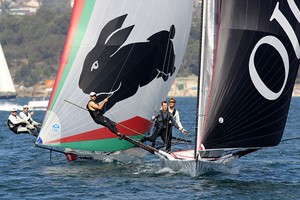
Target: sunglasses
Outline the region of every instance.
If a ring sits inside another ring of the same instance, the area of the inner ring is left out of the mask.
[[[170,103],[176,103],[174,101],[170,101]]]

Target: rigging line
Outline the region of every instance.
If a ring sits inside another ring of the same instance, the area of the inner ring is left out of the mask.
[[[89,111],[87,109],[80,106],[76,104],[65,99],[63,100],[68,103],[77,107],[86,111]]]
[[[114,84],[113,82],[111,89],[110,90],[111,92],[113,88],[121,74],[121,72],[122,72],[126,62],[127,62],[128,59],[135,45],[134,43],[132,46],[132,47],[129,52],[128,55],[125,60],[122,66],[122,67],[119,72],[118,75],[114,81]],[[120,48],[115,52],[115,53],[120,50]]]
[[[166,66],[168,51],[167,52],[169,45],[170,47],[170,43],[171,39],[170,41],[171,31],[172,31],[170,28],[170,33],[169,31],[167,46],[165,52],[164,58],[163,67],[161,72],[158,70],[157,69],[158,73],[156,78],[161,74],[159,73],[163,73],[164,76],[166,74],[164,73],[163,72]],[[159,90],[157,91],[161,91],[161,88],[165,89],[166,85],[167,84],[163,84],[163,85],[162,87],[160,83],[159,85]],[[158,105],[158,101],[159,95],[156,96],[156,101],[155,105]],[[156,113],[156,108],[155,111]]]
[[[101,92],[96,94],[96,96],[104,95],[107,94],[107,98],[110,98],[113,94],[119,90],[122,84],[122,83],[121,81],[117,89],[113,91],[111,89],[110,92]]]
[[[281,140],[281,142],[286,142],[287,141],[300,139],[300,137],[295,137],[297,138],[292,138]]]
[[[114,122],[116,123],[114,124],[116,124],[131,131],[140,135],[144,135],[143,134],[132,129],[119,123]],[[76,104],[65,99],[64,100],[64,101],[79,108],[83,110],[88,111],[87,109],[80,106]]]

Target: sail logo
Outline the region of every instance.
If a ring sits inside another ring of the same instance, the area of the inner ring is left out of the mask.
[[[252,50],[249,61],[249,70],[251,79],[255,87],[261,95],[265,98],[269,100],[275,100],[279,98],[283,91],[286,85],[288,78],[290,62],[289,61],[289,55],[283,43],[279,39],[274,36],[269,35],[260,39]],[[285,74],[284,76],[284,80],[283,84],[281,88],[278,92],[274,92],[268,88],[260,77],[256,69],[254,61],[254,57],[256,53],[258,48],[264,44],[271,45],[280,55],[283,62]],[[300,59],[300,47],[298,39],[296,34],[291,25],[279,8],[279,3],[278,1],[270,18],[270,21],[276,20],[283,29],[288,37],[292,45],[295,52],[297,58]],[[300,23],[300,11],[296,4],[294,0],[287,0],[289,7],[299,23]]]
[[[161,78],[165,83],[175,71],[175,56],[172,38],[173,39],[175,35],[175,26],[171,24],[169,30],[161,30],[150,34],[146,41],[141,41],[134,43],[124,44],[134,28],[135,24],[127,27],[122,27],[127,15],[127,13],[111,20],[104,26],[99,35],[97,42],[87,55],[84,61],[82,70],[79,81],[79,87],[85,93],[95,92],[97,95],[97,103],[109,95],[109,100],[106,104],[106,110],[108,110],[116,103],[135,95],[139,88],[147,85],[155,79]]]
[[[59,133],[61,129],[59,124],[53,124],[52,127],[52,132],[55,133]]]

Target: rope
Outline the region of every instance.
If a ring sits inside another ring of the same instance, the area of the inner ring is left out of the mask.
[[[282,140],[281,142],[286,142],[287,141],[300,139],[300,137],[295,137],[297,138],[291,138]]]
[[[131,131],[140,135],[144,135],[143,134],[132,129],[128,127],[118,123],[114,123],[116,124]],[[83,110],[88,111],[87,109],[80,106],[76,104],[65,99],[64,100],[64,101],[79,108]]]

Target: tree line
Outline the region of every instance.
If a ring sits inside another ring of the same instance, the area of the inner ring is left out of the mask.
[[[6,14],[6,13],[0,17],[0,41],[9,67],[15,83],[24,85],[25,86],[32,86],[40,82],[43,82],[48,79],[54,79],[59,65],[69,25],[71,14],[71,8],[68,0],[44,0],[42,6],[35,15],[27,16],[19,16]],[[186,76],[194,74],[198,74],[199,57],[200,13],[200,7],[196,6],[194,9],[193,21],[189,40],[184,59],[181,67],[178,76]],[[300,78],[298,74],[297,82],[300,83]]]
[[[0,41],[13,78],[16,84],[22,84],[25,86],[32,86],[40,82],[43,82],[48,79],[54,79],[59,65],[68,29],[71,13],[71,8],[68,0],[60,1],[56,1],[44,0],[42,6],[35,15],[26,16],[9,15],[9,11],[1,10],[4,15],[0,16]],[[199,40],[195,37],[198,37],[199,33],[196,22],[194,22],[191,34],[194,37],[190,39],[182,67],[179,72],[179,76],[185,76],[197,73],[198,69]]]
[[[1,13],[3,14],[0,18],[0,41],[10,70],[15,83],[22,84],[26,86],[31,86],[48,79],[54,79],[60,60],[69,24],[71,13],[71,9],[68,1],[54,1],[57,3],[47,3],[51,1],[45,1],[45,2],[35,15],[24,15],[26,16],[9,15],[7,11]]]

